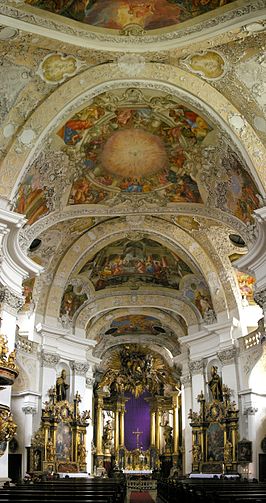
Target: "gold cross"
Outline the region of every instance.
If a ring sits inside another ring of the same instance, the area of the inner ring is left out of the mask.
[[[139,447],[139,439],[142,434],[144,433],[138,430],[140,429],[137,427],[137,431],[134,432],[133,430],[132,434],[136,435],[136,446],[138,450]]]

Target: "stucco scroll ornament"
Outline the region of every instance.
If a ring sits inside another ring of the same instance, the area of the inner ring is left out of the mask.
[[[70,364],[70,366],[72,370],[76,375],[85,376],[88,371],[90,367],[91,366],[87,363],[71,361]]]
[[[60,356],[56,354],[42,351],[41,356],[41,363],[43,367],[48,367],[53,368],[58,364],[60,360]]]
[[[201,360],[194,360],[196,361],[191,361],[189,364],[189,368],[192,375],[198,374],[203,372],[203,361]]]
[[[218,356],[222,364],[224,365],[228,364],[233,363],[236,355],[236,348],[234,347],[232,348],[226,349],[218,353]]]
[[[22,411],[27,415],[33,415],[37,413],[36,407],[30,406],[24,406],[26,407],[22,407]]]
[[[93,385],[95,381],[95,379],[91,377],[87,377],[86,380],[86,387],[91,388]]]
[[[266,311],[266,287],[265,289],[257,291],[255,291],[254,298],[257,304],[265,311]]]
[[[12,292],[6,287],[4,285],[0,284],[0,303],[6,304],[9,307],[18,311],[23,305],[24,303],[24,298],[18,296]]]
[[[185,388],[191,387],[192,383],[191,376],[188,374],[184,375],[182,375],[181,378],[181,383],[184,387]]]

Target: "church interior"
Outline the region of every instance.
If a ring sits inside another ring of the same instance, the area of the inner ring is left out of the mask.
[[[145,503],[145,489],[161,491],[160,501],[175,502],[179,481],[197,482],[200,478],[212,485],[217,478],[257,481],[263,502],[266,494],[266,184],[265,158],[266,120],[265,0],[0,0],[1,106],[0,159],[0,485],[6,485],[6,501],[11,501],[15,483],[50,480],[58,483],[102,484],[120,481]],[[97,499],[109,503],[124,501],[124,492],[117,499]]]

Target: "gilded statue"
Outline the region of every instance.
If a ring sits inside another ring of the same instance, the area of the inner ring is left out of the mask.
[[[55,448],[53,443],[52,440],[50,440],[47,442],[46,449],[46,457],[48,462],[53,462],[55,459]]]
[[[217,373],[218,367],[216,366],[212,366],[211,369],[211,378],[208,383],[209,388],[211,392],[213,401],[214,400],[223,401],[222,381],[220,375],[219,377],[218,372]]]
[[[172,439],[173,441],[172,434],[173,428],[170,426],[168,421],[167,420],[163,426],[163,424],[159,425],[164,429],[163,434],[165,441],[165,447],[170,448],[172,447]]]
[[[61,374],[56,380],[56,400],[59,401],[66,400],[66,392],[69,387],[69,385],[65,382],[66,378],[66,371],[64,368],[61,372]]]
[[[86,462],[86,457],[87,453],[86,448],[84,444],[80,443],[79,445],[78,443],[78,451],[77,451],[79,463],[81,464],[85,464]]]
[[[105,425],[104,427],[103,438],[103,443],[105,448],[110,448],[112,442],[113,436],[113,430],[112,425],[110,420],[108,420]]]
[[[198,464],[201,460],[201,450],[200,445],[196,444],[194,444],[192,450],[193,463]]]
[[[7,342],[6,335],[5,337],[2,333],[0,336],[0,358],[3,362],[4,361],[6,360],[8,351]]]
[[[232,463],[232,443],[228,440],[227,440],[224,446],[224,462],[225,464],[229,464]]]

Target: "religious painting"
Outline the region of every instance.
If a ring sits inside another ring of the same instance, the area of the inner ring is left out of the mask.
[[[207,284],[203,278],[197,278],[194,274],[193,276],[189,276],[182,281],[182,289],[185,297],[196,306],[199,311],[203,317],[209,312],[213,310],[212,300],[209,289]]]
[[[238,160],[231,155],[228,159],[224,158],[223,163],[225,171],[225,177],[224,182],[219,181],[216,187],[220,207],[225,211],[230,211],[235,216],[246,223],[254,220],[252,215],[255,209],[259,208],[260,204],[260,199],[261,197],[257,188],[251,177],[240,165]],[[221,199],[221,192],[226,195]],[[224,189],[221,191],[221,186]]]
[[[243,300],[246,300],[250,305],[255,304],[254,296],[255,290],[255,285],[256,279],[248,274],[244,273],[245,272],[236,271],[236,275],[241,295]]]
[[[66,315],[71,319],[75,313],[79,308],[87,299],[87,295],[84,293],[79,293],[81,294],[75,292],[73,285],[68,285],[64,293],[61,304],[60,312],[60,316],[65,315]]]
[[[111,245],[102,250],[90,261],[84,266],[80,272],[80,276],[89,278],[93,283],[97,291],[108,287],[113,287],[138,281],[147,284],[179,289],[179,284],[182,278],[188,274],[192,273],[190,266],[183,261],[178,255],[152,240],[144,238],[143,240],[133,241],[122,240]]]
[[[195,17],[209,12],[221,6],[231,3],[232,0],[111,0],[26,0],[27,3],[33,6],[45,9],[56,14],[59,14],[81,22],[100,27],[119,30],[130,24],[138,24],[146,30],[158,29],[181,23]]]
[[[66,460],[64,461],[69,461],[71,458],[72,437],[72,433],[71,428],[68,424],[62,421],[58,423],[56,435],[56,456],[57,460],[61,461]]]
[[[80,149],[82,153],[81,165],[83,169],[73,184],[70,194],[68,204],[95,204],[122,191],[135,194],[146,193],[157,190],[162,190],[162,195],[173,202],[203,203],[196,180],[190,174],[191,169],[185,169],[185,165],[189,156],[186,152],[189,148],[200,147],[201,143],[212,130],[205,120],[196,113],[181,105],[172,106],[170,110],[165,110],[164,120],[152,107],[120,108],[104,115],[103,107],[95,104],[73,116],[57,133],[67,145],[81,144]]]
[[[251,463],[252,461],[252,442],[245,439],[244,439],[238,442],[238,463]]]
[[[160,321],[152,316],[142,315],[129,315],[118,318],[113,321],[111,325],[111,329],[115,329],[114,336],[124,335],[133,334],[131,335],[138,334],[150,334],[159,333],[153,328],[161,325]]]
[[[214,422],[209,425],[207,432],[207,461],[223,461],[224,457],[224,432],[219,423]]]
[[[22,309],[25,311],[29,310],[31,306],[32,302],[32,298],[33,290],[35,282],[35,278],[32,278],[24,280],[23,285],[23,293],[25,301]]]
[[[26,176],[26,177],[21,185],[20,185],[17,193],[14,211],[25,215],[28,220],[28,225],[31,225],[35,222],[42,216],[48,213],[48,208],[47,199],[45,193],[46,186],[44,189],[41,185],[40,178],[38,174],[30,174]]]

